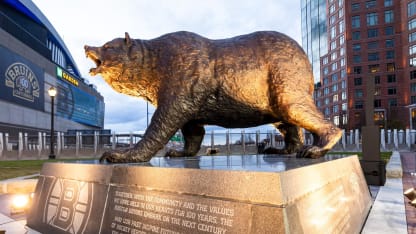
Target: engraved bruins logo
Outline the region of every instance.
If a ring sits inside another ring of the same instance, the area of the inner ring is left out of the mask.
[[[93,197],[93,184],[91,183],[77,181],[57,178],[50,190],[46,204],[45,211],[43,218],[43,222],[69,233],[83,233],[88,222],[91,212]]]
[[[13,96],[29,101],[34,102],[35,97],[39,98],[40,91],[39,90],[39,83],[37,78],[34,72],[26,65],[22,63],[12,63],[7,69],[5,73],[5,78],[6,76],[5,82],[7,86],[13,89]]]

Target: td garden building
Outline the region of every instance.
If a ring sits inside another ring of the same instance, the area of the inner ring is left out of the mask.
[[[0,132],[5,132],[13,134],[17,132],[26,132],[30,133],[49,130],[51,117],[51,99],[48,94],[49,87],[56,87],[57,93],[55,100],[55,130],[65,132],[70,129],[85,129],[98,130],[103,128],[104,114],[104,104],[103,97],[98,93],[93,85],[88,85],[82,77],[72,57],[61,38],[47,19],[30,0],[2,0],[0,4]]]

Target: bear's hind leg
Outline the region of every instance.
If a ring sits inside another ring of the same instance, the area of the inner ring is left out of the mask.
[[[305,146],[297,153],[297,157],[318,158],[323,156],[338,142],[342,135],[342,131],[338,128],[331,122],[325,119],[321,113],[317,109],[312,99],[308,97],[302,100],[302,103],[297,102],[290,104],[286,105],[288,112],[287,121],[291,123],[300,127],[304,128],[314,134],[314,144],[311,146]]]
[[[283,149],[279,149],[270,147],[265,149],[263,152],[265,154],[292,154],[298,152],[303,146],[303,134],[302,129],[297,126],[291,124],[285,123],[275,123],[274,125],[284,137],[285,146]]]
[[[199,152],[200,148],[205,132],[203,125],[197,124],[192,122],[188,122],[183,126],[181,130],[184,137],[184,149],[182,150],[173,150],[173,149],[168,151],[165,156],[172,157],[177,157],[194,156]]]

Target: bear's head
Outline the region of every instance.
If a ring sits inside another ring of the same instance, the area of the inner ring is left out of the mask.
[[[128,79],[128,74],[126,74],[126,69],[132,62],[135,58],[132,57],[132,47],[135,42],[130,37],[128,33],[125,33],[125,38],[117,38],[104,44],[103,46],[99,47],[87,46],[86,44],[84,47],[86,56],[95,62],[96,67],[90,69],[90,75],[94,75],[101,74],[106,81],[111,84],[114,81],[120,81]]]

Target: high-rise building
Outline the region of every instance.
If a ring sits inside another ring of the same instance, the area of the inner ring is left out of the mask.
[[[327,29],[326,6],[326,0],[301,0],[301,14],[302,22],[301,20],[302,34],[302,46],[307,53],[308,57],[311,62],[314,76],[315,83],[318,83],[320,80],[320,57],[328,52],[327,43]]]
[[[327,0],[327,9],[326,14],[328,52],[320,57],[321,69],[320,82],[316,85],[315,96],[316,104],[326,117],[342,128],[349,129],[359,128],[365,124],[365,113],[368,82],[375,82],[374,104],[374,119],[381,128],[409,128],[416,127],[416,0],[411,1],[385,0]]]

